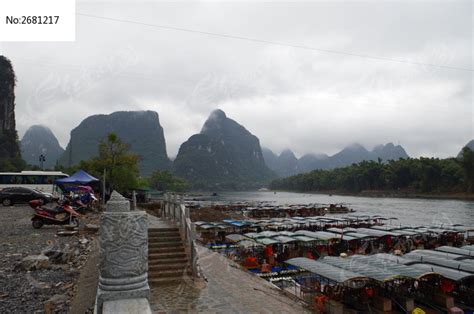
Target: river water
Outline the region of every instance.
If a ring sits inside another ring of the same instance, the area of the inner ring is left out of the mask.
[[[422,225],[458,223],[465,225],[474,226],[474,202],[462,200],[448,200],[397,198],[384,198],[329,195],[319,194],[311,194],[287,192],[270,192],[225,192],[221,193],[217,196],[206,198],[207,200],[220,201],[270,202],[275,205],[296,204],[308,204],[313,203],[325,205],[330,204],[343,204],[359,212],[378,214],[388,217],[397,217],[398,221],[392,222],[411,225]]]

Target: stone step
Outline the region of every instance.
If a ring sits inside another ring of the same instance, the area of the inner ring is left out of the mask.
[[[153,237],[170,236],[178,235],[181,233],[178,231],[164,231],[162,232],[150,232],[148,233],[149,237]]]
[[[180,258],[175,258],[157,259],[149,259],[149,263],[148,261],[149,266],[167,265],[180,264],[187,263],[187,258],[185,257],[178,257]]]
[[[178,246],[174,247],[169,247],[153,248],[149,248],[148,251],[149,254],[160,253],[178,253],[185,252],[183,246]]]
[[[152,278],[154,279],[149,278],[148,281],[149,285],[154,286],[164,285],[171,284],[181,283],[182,281],[182,277],[164,277],[160,278]]]
[[[154,265],[150,265],[149,263],[149,272],[157,271],[170,270],[183,270],[183,271],[187,268],[187,264],[186,262],[182,262],[180,263],[160,264]]]
[[[171,247],[183,246],[183,243],[180,241],[177,241],[173,242],[157,242],[149,243],[148,245],[149,249],[154,248]]]
[[[185,273],[185,271],[184,270],[176,269],[170,269],[166,270],[148,271],[148,278],[155,278],[174,277],[181,278]]]
[[[150,233],[154,233],[171,232],[179,232],[179,228],[175,227],[170,227],[172,228],[149,228],[148,231]]]
[[[148,241],[150,243],[170,242],[181,242],[182,240],[179,236],[176,236],[172,237],[165,237],[153,238],[149,238]]]
[[[170,253],[155,253],[149,254],[149,260],[156,259],[169,259],[182,258],[186,258],[186,256],[185,252],[179,252],[175,253],[174,252]]]

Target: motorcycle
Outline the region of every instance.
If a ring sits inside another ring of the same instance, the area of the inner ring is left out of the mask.
[[[97,199],[93,193],[88,192],[81,195],[74,195],[71,199],[71,206],[78,212],[82,214],[85,214],[86,210],[90,209],[92,205],[93,202],[97,201]]]
[[[79,227],[79,220],[80,214],[70,206],[70,203],[66,201],[59,205],[55,208],[48,208],[43,206],[43,202],[40,200],[33,200],[29,202],[30,207],[34,209],[35,212],[33,217],[31,219],[33,228],[38,229],[45,225],[71,225],[75,227]]]

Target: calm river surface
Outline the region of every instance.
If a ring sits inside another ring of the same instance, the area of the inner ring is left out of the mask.
[[[214,197],[206,198],[207,200],[224,201],[248,201],[260,202],[267,201],[273,204],[305,204],[314,203],[326,205],[333,203],[342,203],[358,212],[363,212],[384,215],[382,216],[398,217],[398,223],[413,225],[420,225],[444,223],[460,223],[466,225],[474,226],[474,201],[454,200],[416,199],[398,198],[382,198],[362,197],[315,194],[310,194],[286,192],[243,192],[224,192]]]

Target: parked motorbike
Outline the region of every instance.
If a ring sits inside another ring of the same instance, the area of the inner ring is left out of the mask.
[[[86,210],[91,208],[93,202],[97,201],[97,199],[93,193],[85,193],[81,195],[74,195],[71,200],[71,206],[76,209],[79,213],[83,214],[87,211]]]
[[[55,208],[48,208],[44,206],[42,200],[33,200],[29,202],[30,207],[34,209],[35,212],[33,217],[31,219],[33,228],[38,229],[45,225],[71,225],[77,227],[79,226],[79,220],[80,214],[70,206],[70,202],[66,201],[60,204]]]

